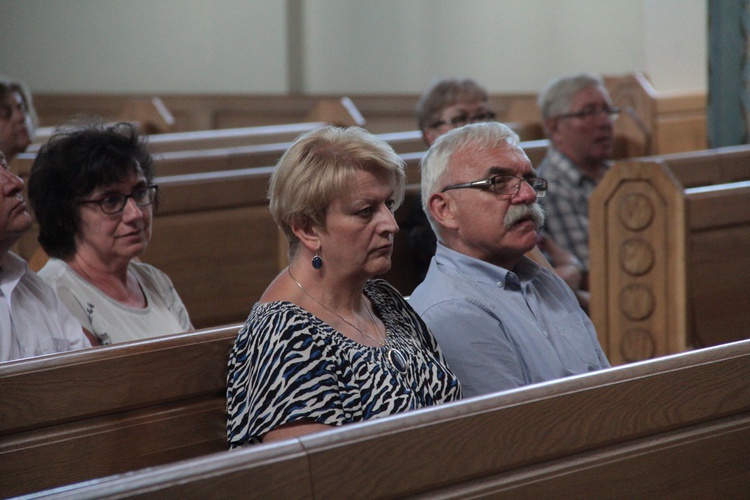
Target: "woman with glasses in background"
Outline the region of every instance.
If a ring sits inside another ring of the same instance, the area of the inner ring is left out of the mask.
[[[134,260],[145,252],[151,238],[153,213],[157,199],[157,186],[153,184],[152,159],[133,125],[126,123],[112,125],[89,124],[67,130],[57,131],[39,153],[32,167],[28,188],[29,198],[39,226],[39,243],[51,258],[38,274],[57,291],[63,302],[83,326],[93,345],[102,345],[183,332],[193,329],[188,314],[169,277],[154,267]]]

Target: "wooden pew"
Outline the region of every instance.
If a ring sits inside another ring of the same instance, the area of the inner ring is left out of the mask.
[[[228,355],[240,325],[225,327],[110,346],[0,363],[0,397],[3,401],[0,413],[0,494],[3,498],[70,483],[198,456],[226,449],[225,392]]]
[[[728,183],[746,180],[750,180],[750,145],[745,144],[712,149],[653,156],[636,159],[640,161],[659,161],[667,164],[672,172],[683,187],[687,188]]]
[[[238,94],[234,95],[209,94],[169,94],[159,96],[174,117],[174,132],[250,127],[302,122],[307,121],[319,101],[330,102],[341,99],[341,95],[303,95],[299,94],[271,95]],[[108,120],[114,120],[125,103],[132,98],[148,97],[127,94],[57,94],[35,93],[34,101],[42,126],[50,126],[63,122],[69,117],[83,113],[103,117]],[[373,133],[387,133],[413,130],[415,126],[414,111],[420,95],[415,94],[359,94],[352,99],[353,104],[366,119],[368,127]],[[534,93],[491,94],[490,102],[501,121],[516,124],[524,140],[542,139],[539,111]]]
[[[627,138],[618,144],[618,158],[706,149],[706,92],[657,92],[642,72],[633,74],[605,76],[605,82],[615,103],[624,109],[616,125],[617,135]],[[159,96],[174,118],[173,132],[274,125],[303,122],[320,100],[334,101],[342,96],[328,95],[249,95],[174,94]],[[39,93],[34,95],[35,106],[43,126],[51,126],[63,122],[69,117],[83,113],[115,120],[123,106],[130,100],[151,97],[128,94],[51,94]],[[420,94],[362,94],[353,98],[354,105],[367,120],[368,129],[375,133],[388,133],[414,129],[414,110]],[[489,96],[489,101],[501,122],[514,123],[524,141],[544,138],[535,92],[520,93],[494,93]]]
[[[174,125],[174,118],[164,104],[162,100],[156,97],[146,98],[132,99],[126,102],[117,116],[112,119],[115,121],[124,121],[137,124],[144,134],[160,134],[170,131]],[[38,151],[42,144],[46,143],[56,128],[55,126],[38,127],[35,131],[33,143],[27,148],[26,152],[31,153]],[[81,113],[76,113],[74,117]]]
[[[273,167],[156,178],[162,200],[153,221],[153,238],[141,260],[157,267],[169,275],[185,304],[196,328],[244,321],[255,302],[279,271],[279,232],[269,213],[266,192]]]
[[[615,158],[629,158],[650,155],[660,155],[680,152],[700,150],[707,148],[707,122],[706,118],[707,100],[705,92],[657,92],[643,73],[637,72],[632,74],[617,76],[604,76],[605,84],[615,105],[621,108],[620,117],[615,124],[615,133],[617,138],[614,155]]]
[[[340,126],[365,126],[366,121],[349,97],[343,97],[339,99],[323,99],[318,101],[302,123],[296,123],[234,128],[180,132],[152,135],[148,139],[149,150],[152,154],[176,151],[183,151],[226,148],[259,144],[288,143],[292,141],[301,134],[328,124],[334,124]]]
[[[750,333],[750,300],[746,289],[750,271],[750,178],[747,165],[748,148],[737,148],[733,151],[700,152],[693,158],[668,158],[662,161],[637,161],[617,163],[601,182],[590,199],[591,297],[591,316],[599,335],[602,346],[613,364],[635,361],[694,348],[747,338]],[[686,188],[679,179],[695,182],[700,177],[717,183],[744,177],[745,181]]]
[[[34,494],[28,498],[120,498],[137,496],[148,498],[480,498],[491,497],[534,498],[662,498],[736,498],[746,496],[750,477],[750,397],[750,340],[583,375],[407,413],[279,442],[201,457]]]
[[[281,126],[256,127],[251,130],[257,136],[252,136],[247,133],[249,129],[233,129],[176,134],[180,136],[181,140],[168,143],[170,151],[154,152],[155,168],[158,176],[176,175],[270,166],[275,165],[283,154],[291,145],[296,136],[324,125],[323,121],[297,124],[289,124]],[[379,138],[389,143],[398,154],[424,153],[425,146],[418,131],[406,131],[397,133],[381,134]],[[22,153],[12,160],[9,168],[23,179],[27,180],[37,153],[33,151]],[[261,142],[240,146],[236,145],[209,149],[194,149],[195,145],[220,144],[225,138],[227,144],[258,141],[268,130],[274,133],[265,137],[279,139],[286,134],[290,136],[287,142]],[[160,136],[151,136],[149,140],[158,142]],[[182,145],[183,149],[174,149],[178,143]],[[197,139],[194,145],[190,140],[191,136]],[[174,134],[163,134],[170,137]]]

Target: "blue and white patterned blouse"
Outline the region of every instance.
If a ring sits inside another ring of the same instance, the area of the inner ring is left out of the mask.
[[[434,338],[424,323],[398,292],[383,280],[370,280],[363,289],[387,329],[390,347],[398,349],[406,361],[406,369],[402,374],[389,360],[387,347],[369,347],[352,340],[297,305],[283,301],[256,304],[238,335],[230,356],[227,397],[227,429],[230,448],[257,442],[268,432],[284,424],[303,419],[318,423],[334,426],[376,418],[458,399],[462,396],[459,382],[447,366]]]

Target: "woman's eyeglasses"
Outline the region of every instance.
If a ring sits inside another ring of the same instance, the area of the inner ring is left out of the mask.
[[[437,121],[432,124],[432,128],[436,128],[445,125],[460,127],[471,123],[488,122],[495,121],[496,117],[495,113],[491,111],[484,112],[474,115],[462,114],[449,119]]]
[[[158,188],[154,183],[150,185],[136,188],[130,195],[118,194],[113,194],[97,199],[80,201],[79,204],[98,204],[103,213],[110,215],[117,214],[124,210],[126,204],[128,199],[132,198],[137,206],[142,208],[150,205],[155,201]]]

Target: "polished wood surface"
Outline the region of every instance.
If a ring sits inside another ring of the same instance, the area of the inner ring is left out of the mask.
[[[619,364],[750,337],[750,302],[746,289],[750,266],[747,250],[750,246],[750,195],[750,147],[743,146],[617,163],[601,182],[590,199],[590,251],[591,314],[603,347],[612,363]]]
[[[267,498],[280,495],[301,498],[485,498],[501,496],[518,498],[687,497],[744,497],[750,474],[747,450],[750,443],[750,398],[744,397],[750,389],[750,340],[677,355],[407,413],[279,442],[203,457],[38,494],[38,498],[86,498],[143,496],[149,498]]]
[[[12,496],[83,480],[203,455],[226,449],[226,369],[229,352],[240,325],[230,325],[225,327],[140,341],[0,363],[0,393],[3,399],[3,407],[0,417],[0,497]]]

